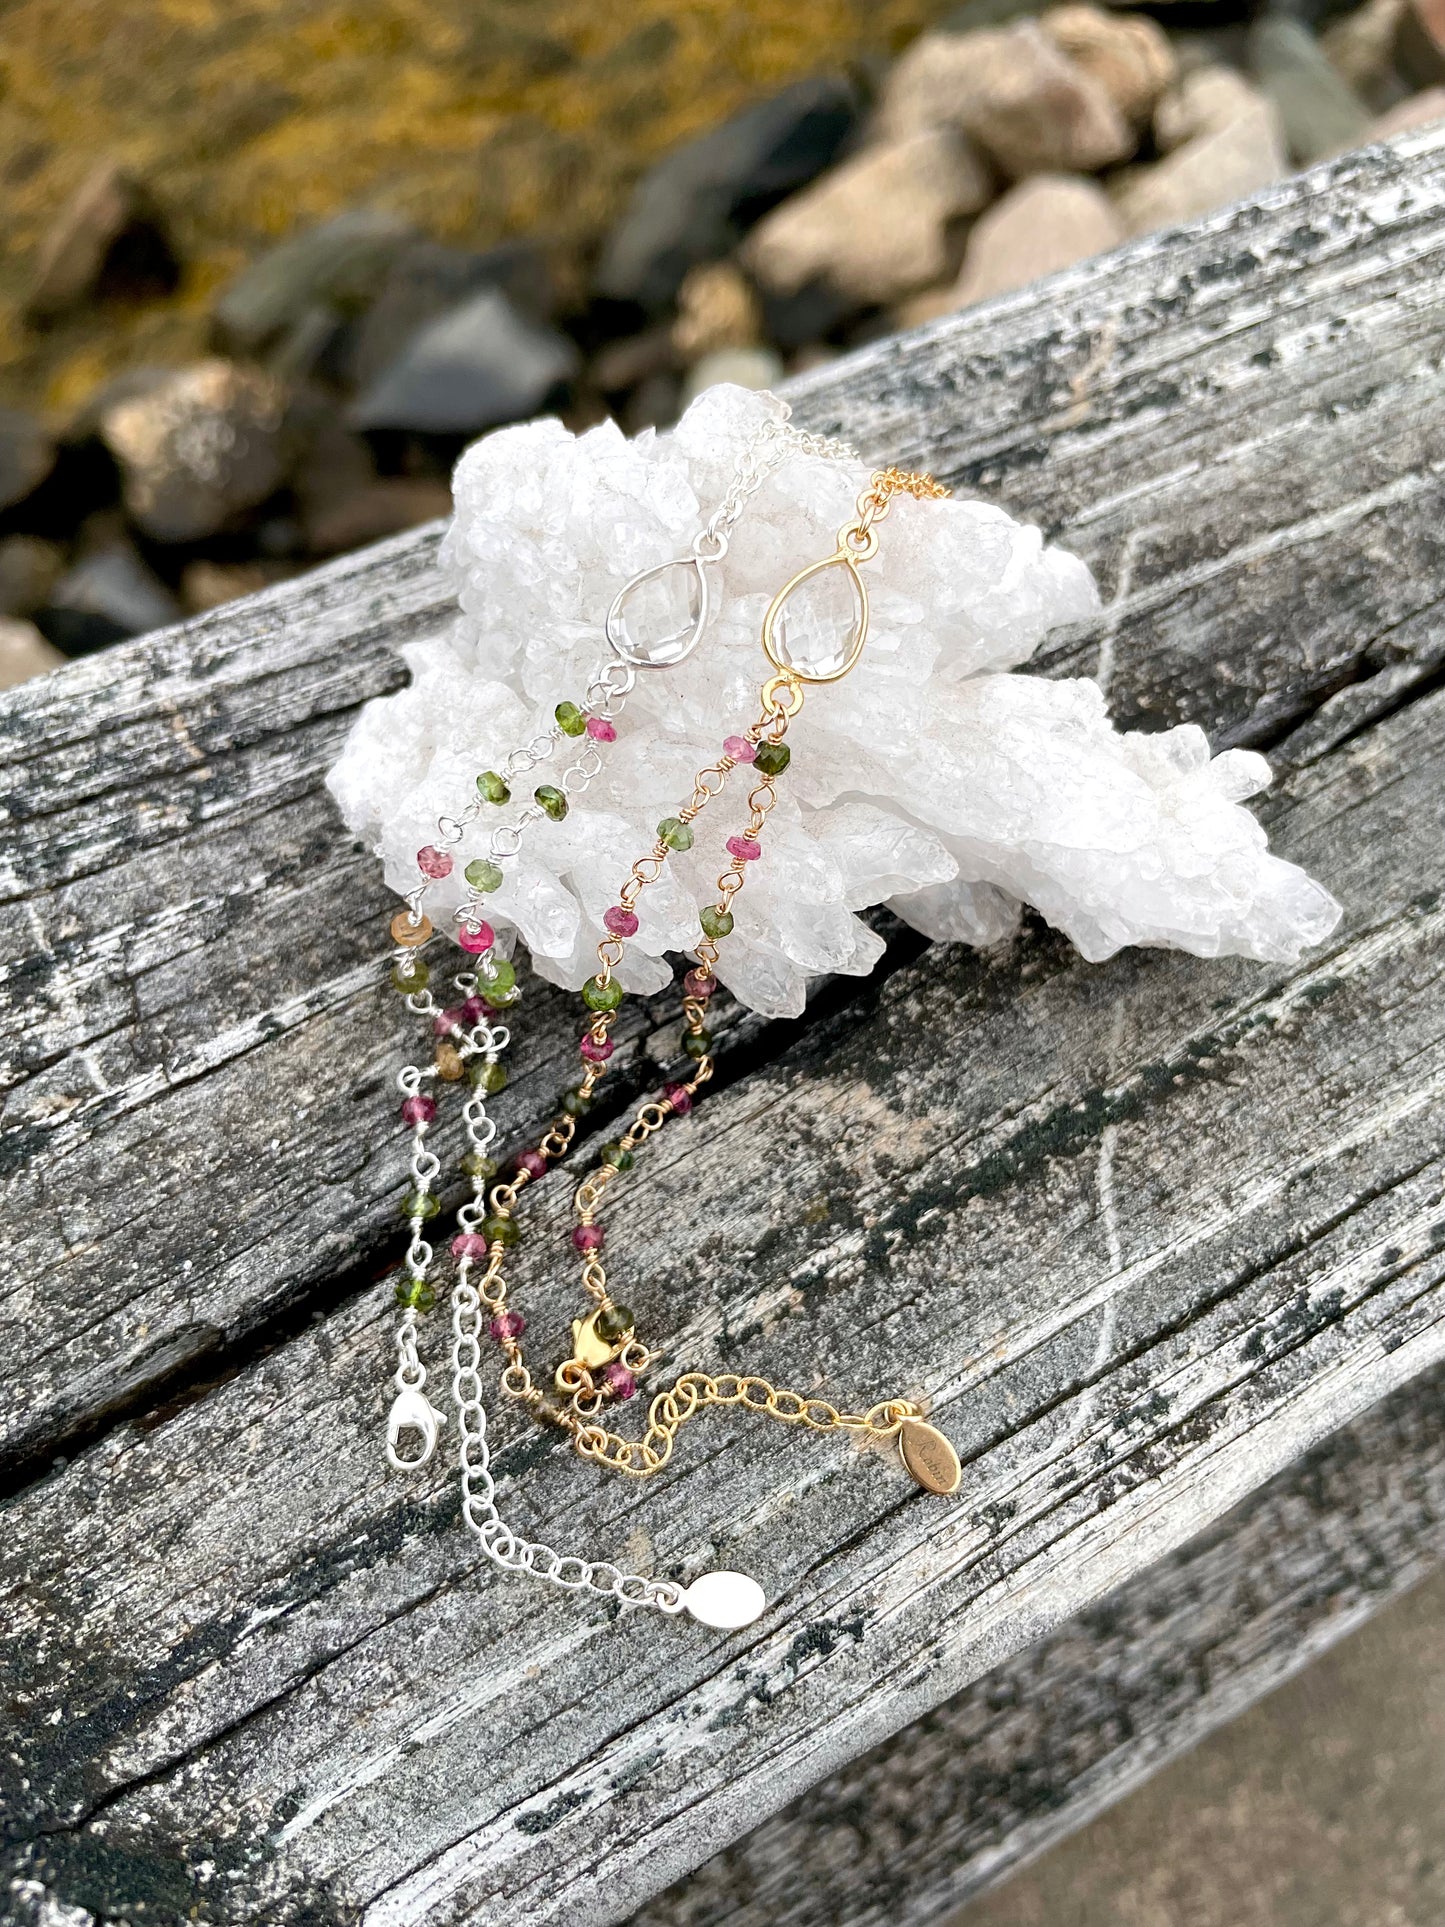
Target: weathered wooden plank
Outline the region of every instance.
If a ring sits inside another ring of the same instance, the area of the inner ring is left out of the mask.
[[[8,832],[0,884],[7,1092],[0,1141],[14,1241],[4,1340],[27,1360],[0,1392],[0,1422],[10,1459],[35,1462],[106,1413],[140,1406],[249,1345],[269,1342],[375,1269],[391,1250],[401,1146],[375,1126],[402,1043],[372,973],[380,881],[342,836],[318,786],[357,701],[397,681],[396,645],[445,617],[425,533],[157,638],[137,643],[0,698]],[[1438,131],[1348,159],[1176,236],[1154,238],[1032,291],[861,354],[798,385],[800,416],[845,429],[864,447],[916,458],[1041,520],[1090,557],[1112,601],[1103,623],[1052,652],[1050,670],[1100,669],[1123,714],[1194,718],[1223,740],[1265,741],[1341,687],[1373,679],[1364,703],[1396,700],[1440,661],[1442,376],[1436,291],[1445,241],[1445,146]],[[554,998],[532,1000],[504,1121],[524,1129],[550,1108],[565,1050]],[[673,1015],[668,1001],[638,1017],[615,1097],[621,1102]]]
[[[767,1356],[779,1376],[864,1396],[904,1381],[931,1396],[968,1466],[960,1504],[930,1507],[881,1459],[738,1420],[700,1423],[669,1478],[640,1493],[511,1428],[503,1502],[555,1538],[614,1548],[682,1577],[721,1560],[757,1572],[778,1604],[750,1633],[727,1641],[592,1610],[475,1571],[442,1476],[415,1499],[379,1468],[377,1366],[386,1314],[368,1294],[154,1428],[124,1428],[6,1508],[23,1729],[3,1797],[17,1873],[94,1914],[204,1907],[215,1920],[611,1922],[797,1794],[1144,1570],[1320,1438],[1445,1355],[1442,924],[1438,882],[1445,692],[1413,702],[1292,778],[1274,812],[1279,845],[1332,881],[1348,914],[1328,953],[1290,970],[1133,955],[1091,972],[1039,937],[999,963],[929,950],[856,1018],[807,1027],[789,1052],[714,1097],[612,1212],[614,1247],[635,1254],[628,1295],[677,1331],[677,1353],[706,1365]],[[559,1333],[571,1299],[564,1282],[527,1277],[536,1333]],[[702,1260],[691,1188],[675,1181],[676,1159],[711,1202]]]
[[[1382,1403],[1275,1478],[1197,1541],[975,1683],[955,1699],[832,1777],[634,1916],[635,1927],[923,1927],[1062,1838],[1297,1671],[1445,1561],[1445,1378],[1438,1368]]]

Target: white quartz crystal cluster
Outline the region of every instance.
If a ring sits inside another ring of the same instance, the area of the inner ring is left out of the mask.
[[[866,576],[872,620],[861,662],[842,682],[812,688],[787,737],[794,753],[720,954],[718,976],[746,1005],[771,1016],[796,1014],[818,973],[866,974],[883,944],[857,913],[882,902],[929,937],[987,943],[1006,935],[1029,903],[1096,961],[1131,943],[1287,961],[1330,931],[1339,908],[1300,868],[1269,855],[1263,831],[1241,803],[1270,780],[1263,758],[1237,749],[1214,757],[1195,726],[1146,735],[1117,732],[1096,684],[1016,674],[1051,628],[1094,613],[1098,594],[1085,566],[987,503],[965,500],[895,503]],[[407,646],[411,685],[364,708],[328,781],[348,825],[381,855],[388,884],[402,894],[416,883],[415,851],[436,840],[437,820],[475,798],[475,778],[545,726],[560,699],[579,701],[606,650],[602,623],[615,594],[638,570],[688,552],[761,422],[784,411],[772,397],[720,386],[699,397],[673,431],[626,440],[611,422],[574,437],[552,419],[503,430],[471,447],[455,473],[455,517],[441,553],[461,608],[447,632]],[[520,935],[541,975],[575,988],[594,970],[602,916],[659,823],[690,798],[695,774],[758,715],[761,619],[773,593],[805,564],[828,555],[866,477],[863,465],[793,456],[758,489],[712,577],[714,615],[696,652],[678,668],[640,672],[600,772],[563,821],[535,823],[487,909],[499,936]],[[696,840],[639,899],[640,930],[618,975],[627,989],[652,992],[670,979],[667,954],[688,951],[747,810],[748,771],[739,768],[696,823]],[[427,900],[435,922],[459,901],[461,868],[553,769],[528,777],[512,807],[485,806],[457,851],[457,869]],[[814,603],[793,609],[794,634],[836,617],[827,577],[818,577]]]

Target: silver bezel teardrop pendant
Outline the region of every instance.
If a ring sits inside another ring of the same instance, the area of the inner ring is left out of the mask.
[[[710,616],[711,595],[704,559],[696,554],[667,560],[638,572],[619,590],[608,611],[604,627],[608,643],[620,660],[637,669],[673,668],[688,658],[700,641]],[[696,612],[690,624],[650,645],[637,644],[627,635],[625,609],[628,599],[647,582],[674,569],[692,570],[697,583]]]

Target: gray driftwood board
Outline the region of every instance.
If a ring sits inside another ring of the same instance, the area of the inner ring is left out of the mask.
[[[628,1294],[684,1360],[747,1367],[853,1398],[900,1385],[928,1395],[967,1461],[957,1504],[919,1498],[886,1460],[728,1416],[699,1422],[666,1477],[644,1489],[609,1479],[504,1418],[503,1504],[541,1532],[686,1577],[721,1562],[756,1571],[776,1604],[749,1633],[727,1637],[575,1603],[479,1568],[446,1473],[407,1482],[379,1462],[400,1147],[379,1124],[402,1043],[375,970],[383,891],[327,806],[319,781],[359,700],[400,680],[396,645],[445,616],[426,534],[13,692],[0,709],[9,826],[4,855],[7,1218],[5,1564],[13,1681],[3,1800],[16,1910],[55,1903],[113,1920],[599,1923],[619,1919],[792,1800],[1151,1569],[1300,1456],[1445,1356],[1440,855],[1445,455],[1445,133],[1359,154],[1218,216],[821,372],[795,390],[800,416],[1037,517],[1095,564],[1109,608],[1089,633],[1059,638],[1042,667],[1101,674],[1123,716],[1198,720],[1217,740],[1274,747],[1284,774],[1265,811],[1276,845],[1329,881],[1347,908],[1338,936],[1294,969],[1136,954],[1090,970],[1037,928],[997,957],[896,942],[874,982],[828,989],[799,1026],[735,1025],[726,1078],[611,1213],[634,1259]],[[519,1133],[548,1110],[575,1025],[545,996],[531,998],[507,1120]],[[675,1004],[631,1018],[627,1083],[671,1047]],[[539,1340],[565,1331],[568,1283],[525,1276]],[[564,1185],[550,1181],[539,1216],[561,1222]]]

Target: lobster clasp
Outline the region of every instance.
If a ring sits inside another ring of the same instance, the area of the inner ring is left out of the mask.
[[[441,1426],[445,1421],[445,1415],[431,1404],[419,1387],[407,1387],[400,1391],[391,1408],[387,1430],[386,1455],[391,1467],[400,1470],[419,1469],[427,1464],[433,1455]],[[398,1453],[397,1448],[401,1433],[414,1430],[421,1436],[421,1450],[414,1457],[404,1458]]]

